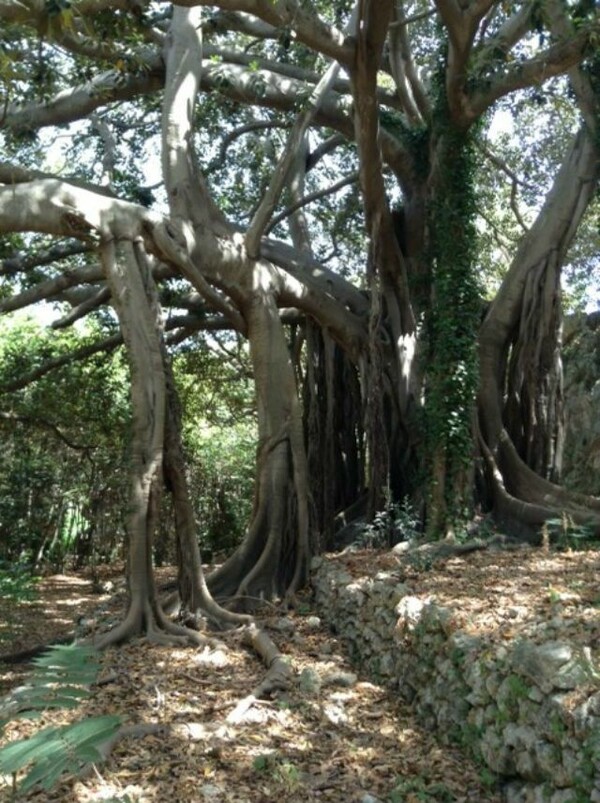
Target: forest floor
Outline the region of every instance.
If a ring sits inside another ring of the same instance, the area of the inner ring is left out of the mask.
[[[140,640],[104,652],[100,682],[77,710],[44,714],[41,721],[16,720],[7,726],[2,741],[23,738],[43,727],[98,714],[120,714],[127,725],[151,723],[163,726],[160,732],[119,741],[107,760],[82,779],[68,779],[55,790],[11,797],[8,779],[0,779],[0,800],[77,802],[106,801],[168,803],[259,803],[313,801],[348,803],[402,803],[441,802],[499,803],[500,793],[485,785],[486,774],[459,751],[441,745],[416,722],[409,707],[393,692],[370,681],[346,661],[341,644],[321,625],[307,592],[294,612],[275,611],[260,620],[291,665],[295,679],[290,690],[274,699],[252,703],[239,723],[230,719],[237,706],[260,682],[266,670],[235,634],[222,635],[222,649],[179,649],[152,645]],[[468,628],[494,627],[494,638],[513,638],[523,609],[544,621],[561,617],[574,634],[584,629],[587,640],[600,637],[600,625],[577,612],[595,610],[600,598],[597,582],[600,552],[544,552],[530,550],[526,553],[479,552],[416,572],[411,580],[415,593],[434,594],[457,610]],[[123,575],[105,569],[101,579],[116,584],[112,594],[95,595],[88,574],[53,575],[41,580],[34,599],[17,603],[0,599],[0,656],[51,642],[72,633],[76,620],[100,629],[120,619],[125,601]],[[365,552],[347,557],[346,563],[367,576],[392,565],[391,553]],[[24,681],[27,665],[0,665],[0,696]],[[173,569],[159,569],[159,582],[173,577]]]

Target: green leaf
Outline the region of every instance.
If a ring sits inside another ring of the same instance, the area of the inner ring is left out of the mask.
[[[121,725],[120,717],[113,715],[104,715],[85,719],[76,723],[63,726],[46,728],[29,738],[12,743],[0,749],[0,773],[9,775],[25,769],[29,765],[33,765],[20,786],[23,792],[39,784],[45,789],[50,789],[64,772],[76,774],[87,764],[100,761],[102,757],[99,747],[114,735]]]
[[[121,724],[121,718],[115,715],[102,715],[95,717],[91,717],[73,725],[68,726],[68,732],[66,735],[69,741],[74,741],[79,745],[84,746],[92,744],[100,744],[112,736],[117,731]]]

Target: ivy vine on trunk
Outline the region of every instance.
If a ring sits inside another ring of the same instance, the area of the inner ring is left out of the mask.
[[[430,180],[429,228],[431,269],[431,297],[427,325],[427,375],[425,393],[425,423],[429,470],[429,487],[427,529],[430,535],[439,536],[470,517],[473,509],[474,409],[479,377],[477,339],[481,315],[481,289],[477,269],[475,217],[476,213],[474,178],[477,164],[475,150],[476,130],[471,126],[467,131],[453,122],[442,91],[434,117],[434,127],[431,139],[435,155]]]

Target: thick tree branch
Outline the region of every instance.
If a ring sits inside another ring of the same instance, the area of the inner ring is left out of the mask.
[[[465,89],[466,69],[474,37],[477,27],[477,21],[461,8],[456,0],[435,0],[440,15],[447,29],[449,40],[445,79],[447,103],[454,122],[458,125],[464,124],[466,100]]]
[[[179,270],[193,285],[211,307],[225,316],[229,321],[232,328],[244,334],[246,330],[246,324],[240,312],[217,290],[212,287],[198,268],[195,261],[193,251],[189,246],[185,237],[173,237],[173,226],[153,226],[152,233],[152,244],[160,258],[178,266]],[[217,256],[214,261],[218,265],[222,260]]]
[[[435,0],[435,4],[442,20],[447,29],[450,41],[455,49],[460,52],[464,51],[468,41],[469,32],[465,25],[465,15],[456,0]]]
[[[106,304],[110,299],[110,291],[107,287],[103,287],[96,292],[87,299],[83,301],[75,307],[66,315],[51,324],[51,328],[56,330],[66,328],[84,317],[92,311]]]
[[[164,85],[164,70],[162,61],[157,57],[152,63],[152,74],[124,76],[116,71],[104,74],[87,85],[58,94],[46,104],[31,104],[25,107],[11,107],[7,112],[4,121],[0,118],[0,125],[16,130],[58,125],[78,120],[111,101],[129,99],[158,90]],[[268,71],[246,69],[240,65],[215,63],[207,59],[203,62],[201,89],[210,92],[217,92],[233,100],[247,105],[251,104],[287,112],[296,110],[297,98],[305,93],[306,85],[303,81],[284,77]],[[351,107],[350,98],[331,91],[323,101],[314,118],[316,124],[333,128],[349,139],[353,139],[353,125],[349,114]],[[394,137],[382,132],[382,146],[385,159],[395,172],[409,180],[411,173],[410,158]],[[5,181],[29,180],[32,178],[18,178],[18,169],[14,168],[15,176],[5,172]],[[104,83],[111,87],[106,95],[100,91]]]
[[[598,89],[593,86],[589,78],[578,64],[569,74],[570,82],[576,98],[578,106],[589,130],[594,135],[598,136],[598,129],[600,125],[598,108],[600,104],[600,97],[598,97]],[[564,4],[555,0],[548,0],[549,25],[553,34],[560,38],[565,39],[572,37],[576,29],[566,10]],[[600,23],[600,13],[597,13],[598,20]]]
[[[201,8],[188,9],[175,7],[165,51],[166,77],[162,116],[162,156],[163,176],[171,213],[182,221],[189,223],[193,209],[194,221],[204,226],[218,225],[225,234],[230,230],[225,218],[212,199],[205,181],[195,159],[192,142],[195,104],[202,70],[202,50]]]
[[[245,12],[255,16],[279,30],[289,29],[294,31],[298,40],[313,49],[344,64],[349,64],[352,58],[352,47],[341,32],[323,22],[311,6],[307,6],[297,0],[220,0],[218,6],[223,11],[234,11]],[[200,6],[215,5],[207,0],[179,0],[178,5],[183,6],[202,5]]]
[[[9,185],[47,179],[53,181],[58,180],[55,173],[28,169],[10,162],[0,161],[0,184],[5,184]],[[65,176],[61,176],[60,180],[72,186],[103,195],[109,198],[116,198],[117,196],[109,189],[83,180],[77,177]]]
[[[329,68],[309,98],[304,111],[296,120],[278,164],[273,174],[268,188],[255,213],[246,233],[245,242],[249,255],[254,258],[258,257],[260,249],[260,242],[279,200],[282,191],[290,175],[291,169],[298,150],[307,130],[323,100],[328,94],[338,74],[340,67],[339,63],[334,63]]]
[[[96,282],[102,277],[101,269],[97,266],[68,270],[59,275],[38,283],[8,298],[0,300],[0,313],[10,312],[51,298],[67,288],[84,283]]]
[[[289,244],[280,241],[264,238],[261,247],[261,253],[274,264],[280,267],[300,282],[320,293],[336,299],[340,305],[347,308],[356,315],[364,318],[368,311],[368,300],[365,294],[343,277],[328,268],[321,263],[311,259],[305,254],[301,255]],[[301,299],[297,299],[293,306],[301,306]]]
[[[144,207],[125,201],[118,200],[56,179],[42,179],[8,186],[0,186],[0,232],[35,231],[66,237],[77,237],[87,241],[98,233],[106,232],[110,225],[113,229],[114,236],[141,236],[146,222],[159,219]]]
[[[273,39],[278,37],[278,29],[272,25],[247,13],[230,11],[219,9],[214,14],[204,21],[203,28],[205,35],[210,35],[213,31],[219,33],[226,33],[233,31],[245,34],[256,39]]]
[[[18,414],[10,412],[0,411],[0,421],[13,424],[18,423],[24,424],[30,427],[35,426],[49,430],[60,440],[70,448],[77,451],[87,452],[94,449],[96,445],[90,444],[80,444],[73,441],[63,432],[61,428],[49,420],[33,416]]]
[[[17,254],[0,261],[0,276],[14,276],[20,273],[39,267],[50,265],[61,260],[91,252],[94,247],[77,242],[72,243],[57,244],[41,252],[34,252],[26,254]]]
[[[389,38],[390,50],[389,56],[391,71],[405,112],[415,125],[430,117],[430,105],[424,88],[415,66],[407,30],[408,21],[404,16],[404,3],[398,0],[395,5],[395,21],[390,24],[390,34]],[[427,12],[428,15],[435,12]]]
[[[532,14],[535,3],[535,0],[530,0],[522,5],[517,11],[504,22],[493,36],[484,40],[482,53],[496,51],[499,49],[507,53],[519,42],[532,27]]]
[[[62,91],[46,102],[21,105],[9,104],[7,108],[0,111],[0,128],[9,128],[14,131],[27,131],[53,125],[60,125],[84,118],[100,107],[116,101],[130,100],[137,96],[154,92],[162,88],[164,80],[164,70],[161,57],[155,56],[141,73],[130,74],[117,70],[111,70],[102,73],[84,85]]]
[[[376,218],[384,217],[387,203],[382,171],[382,156],[380,148],[378,107],[374,91],[383,45],[393,9],[391,2],[379,3],[376,8],[369,0],[362,0],[360,27],[357,39],[357,56],[352,75],[354,85],[356,138],[361,158],[360,178],[364,201],[366,224],[372,237],[374,233],[371,229]]]
[[[594,36],[600,35],[600,19],[581,29],[570,38],[557,42],[531,59],[507,65],[503,71],[491,76],[482,76],[480,83],[481,88],[473,92],[469,100],[467,115],[472,120],[478,119],[495,101],[518,89],[537,85],[554,76],[566,73],[578,64],[589,47],[593,46]]]
[[[564,159],[553,185],[535,222],[521,242],[507,275],[488,311],[480,331],[480,359],[482,375],[479,404],[483,412],[482,434],[493,453],[500,442],[504,426],[501,405],[504,390],[499,386],[503,379],[503,367],[506,363],[511,336],[518,321],[527,281],[532,272],[546,265],[552,266],[563,259],[584,213],[593,197],[599,178],[600,165],[597,144],[583,125]]]

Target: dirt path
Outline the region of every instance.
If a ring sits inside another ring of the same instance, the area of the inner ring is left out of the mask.
[[[262,803],[324,800],[342,803],[475,801],[479,803],[499,801],[500,797],[481,785],[479,769],[459,752],[440,747],[430,734],[423,732],[394,695],[358,675],[342,655],[340,643],[320,626],[307,598],[294,615],[275,615],[265,622],[271,636],[290,661],[296,677],[293,687],[285,696],[251,705],[241,723],[228,722],[229,715],[262,677],[264,670],[233,634],[224,638],[225,648],[208,651],[151,646],[141,641],[105,652],[103,676],[113,680],[94,689],[93,696],[75,713],[46,716],[34,728],[96,714],[119,713],[126,724],[157,723],[164,726],[162,733],[119,742],[108,761],[83,780],[66,782],[51,794],[39,791],[18,800],[75,802],[108,800],[192,803],[207,801],[238,803]],[[122,594],[94,596],[89,579],[61,575],[43,580],[38,601],[0,609],[3,623],[15,633],[10,649],[24,649],[71,632],[75,618],[92,616],[100,604],[106,617],[118,617],[123,602]],[[35,730],[30,722],[11,723],[2,740],[19,738]],[[10,667],[2,679],[4,691],[21,680],[23,667]],[[7,786],[0,787],[0,797],[9,795]]]

